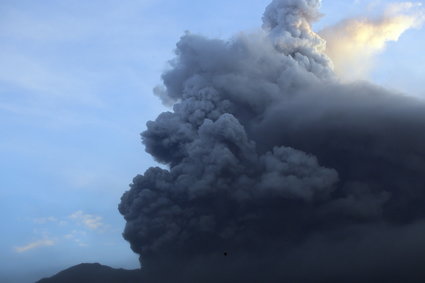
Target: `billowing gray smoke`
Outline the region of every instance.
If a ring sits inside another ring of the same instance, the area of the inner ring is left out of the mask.
[[[174,101],[173,111],[160,114],[156,120],[147,123],[147,130],[141,134],[147,150],[158,162],[168,165],[169,169],[151,168],[142,175],[135,177],[130,190],[123,195],[119,208],[127,222],[124,235],[133,250],[140,255],[147,282],[365,282],[424,282],[425,246],[425,105],[423,101],[403,96],[366,83],[340,84],[333,73],[331,61],[324,55],[325,42],[311,30],[311,22],[318,18],[319,0],[274,0],[265,10],[262,30],[253,34],[239,35],[227,41],[209,39],[186,33],[177,44],[176,57],[171,63],[172,68],[163,75],[165,88],[155,90],[166,102]]]

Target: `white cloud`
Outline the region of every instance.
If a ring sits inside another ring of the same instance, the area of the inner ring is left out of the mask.
[[[85,214],[83,211],[79,210],[69,216],[69,218],[75,220],[78,224],[83,225],[92,230],[97,230],[105,226],[102,222],[102,218],[103,217],[90,214]]]
[[[50,239],[44,239],[36,241],[35,241],[22,246],[15,247],[15,251],[18,253],[22,253],[38,248],[42,247],[51,246],[55,245],[55,241],[54,241]]]

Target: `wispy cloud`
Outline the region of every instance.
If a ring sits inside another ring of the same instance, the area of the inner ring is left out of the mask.
[[[142,10],[147,1],[125,1],[120,9],[116,9],[115,4],[109,5],[100,1],[91,1],[76,9],[74,4],[58,3],[42,8],[37,4],[32,7],[25,5],[5,5],[2,10],[2,17],[0,21],[0,35],[2,42],[0,49],[0,80],[1,110],[20,114],[25,117],[31,117],[30,121],[42,119],[47,116],[51,120],[62,122],[72,121],[82,116],[81,108],[89,109],[82,121],[89,120],[95,116],[90,114],[109,106],[111,82],[119,77],[127,82],[121,85],[129,85],[133,80],[136,90],[140,90],[139,77],[130,78],[123,74],[122,60],[129,60],[132,55],[141,52],[127,42],[140,38],[130,33],[139,32],[139,26],[126,19],[124,11],[118,12],[126,7],[130,11],[135,9]],[[110,48],[111,40],[120,47]],[[135,49],[124,51],[126,47]],[[98,8],[103,9],[99,14]],[[130,71],[136,71],[128,67]]]
[[[78,230],[74,230],[64,236],[65,239],[68,240],[75,242],[78,246],[83,247],[84,247],[88,246],[87,239],[87,232],[85,231]]]
[[[90,240],[95,233],[98,235],[106,232],[110,232],[110,225],[104,223],[102,216],[86,213],[82,210],[78,210],[69,215],[64,217],[56,216],[49,216],[39,217],[31,219],[32,223],[35,224],[33,231],[34,236],[42,239],[21,246],[17,246],[13,249],[18,253],[25,252],[39,247],[64,244],[66,242],[72,242],[81,247],[85,247],[90,246]],[[53,233],[54,237],[51,236]]]
[[[102,218],[103,217],[85,213],[81,210],[79,210],[69,216],[69,218],[77,222],[78,224],[83,225],[88,228],[92,230],[97,230],[104,227],[104,225],[102,222]]]
[[[388,42],[393,41],[397,41],[402,34],[409,29],[420,27],[425,18],[425,10],[421,3],[405,2],[400,3],[393,3],[386,6],[382,14],[377,17],[362,17],[347,19],[321,31],[320,35],[326,39],[327,45],[327,53],[331,58],[335,66],[335,71],[339,74],[342,79],[360,79],[365,78],[371,68],[373,56],[385,49]]]
[[[55,241],[50,239],[44,239],[36,241],[35,241],[22,246],[15,247],[15,251],[18,253],[23,253],[37,248],[51,246],[55,245]]]
[[[47,59],[42,60],[32,55],[24,54],[32,51],[22,48],[18,51],[5,48],[1,48],[0,58],[3,63],[0,68],[0,81],[11,88],[20,90],[20,96],[28,100],[28,96],[38,100],[43,99],[48,100],[49,103],[56,102],[68,103],[73,102],[98,107],[103,104],[98,97],[92,93],[95,87],[93,86],[94,76],[88,71],[75,70],[75,66],[66,69],[57,62],[51,62]]]
[[[33,222],[36,224],[45,224],[54,222],[58,222],[58,219],[57,218],[52,216],[47,216],[49,217],[42,217],[33,219]]]

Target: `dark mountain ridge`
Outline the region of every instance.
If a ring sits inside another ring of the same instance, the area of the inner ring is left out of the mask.
[[[131,270],[121,269],[115,269],[108,266],[102,265],[98,263],[83,263],[71,267],[62,271],[51,277],[42,279],[36,282],[37,283],[108,283],[130,283],[141,282],[141,274],[140,269]]]

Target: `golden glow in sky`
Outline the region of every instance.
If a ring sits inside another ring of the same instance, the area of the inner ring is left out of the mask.
[[[384,50],[386,44],[390,41],[397,41],[402,34],[409,29],[420,27],[425,18],[425,10],[420,3],[415,3],[407,2],[388,5],[382,15],[378,17],[372,18],[363,17],[347,19],[340,22],[333,26],[326,28],[318,33],[327,41],[326,53],[333,60],[335,71],[342,80],[349,80],[364,79],[368,73],[373,64],[373,56]]]

